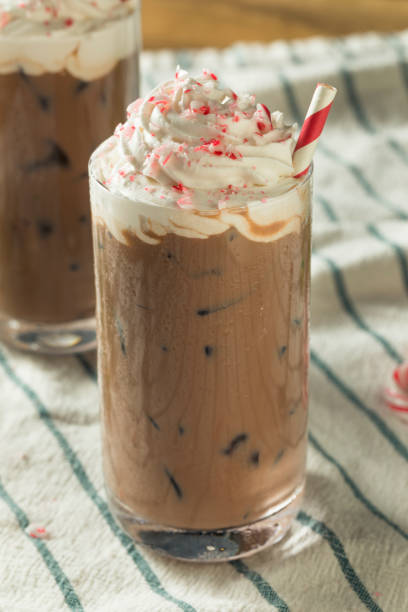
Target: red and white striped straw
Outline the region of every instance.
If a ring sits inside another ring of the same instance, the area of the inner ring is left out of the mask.
[[[315,149],[324,126],[334,98],[337,92],[336,88],[324,83],[318,83],[313,96],[302,127],[299,136],[293,155],[293,165],[296,178],[306,173],[312,161]]]

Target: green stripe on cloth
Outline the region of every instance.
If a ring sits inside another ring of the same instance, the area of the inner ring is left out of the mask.
[[[316,195],[315,198],[321,205],[325,212],[329,220],[333,222],[337,222],[339,220],[336,213],[335,214],[334,208],[327,199],[323,197],[320,195]]]
[[[234,567],[238,571],[246,577],[251,582],[252,582],[262,596],[272,605],[276,607],[278,603],[283,606],[282,610],[288,610],[287,606],[268,582],[258,573],[252,570],[241,560],[234,562],[230,562]],[[97,381],[97,376],[90,365],[87,363],[89,367],[84,368],[86,373],[91,376],[93,380]]]
[[[374,224],[366,224],[366,231],[377,239],[393,249],[400,267],[405,293],[408,293],[408,264],[406,254],[402,247],[388,238],[383,234],[380,231]],[[339,220],[334,210],[334,206],[326,199],[316,194],[315,198],[322,206],[326,213],[329,220],[335,222]]]
[[[287,605],[270,585],[269,583],[265,581],[259,573],[250,569],[244,564],[242,560],[237,560],[229,562],[236,570],[236,571],[244,576],[255,586],[262,597],[270,604],[279,610],[279,612],[289,612],[289,609]]]
[[[384,40],[395,50],[398,60],[398,64],[402,77],[405,87],[408,93],[408,63],[405,57],[404,47],[399,38],[396,34],[392,34],[387,36],[384,36]]]
[[[186,612],[195,612],[194,608],[185,602],[172,597],[161,585],[159,580],[141,554],[136,549],[132,539],[123,532],[116,523],[108,508],[107,504],[99,496],[76,455],[61,432],[57,428],[53,422],[50,414],[35,392],[15,374],[2,352],[0,350],[0,363],[8,376],[26,395],[35,406],[39,415],[45,422],[57,440],[80,483],[95,504],[113,532],[119,539],[143,575],[152,590],[166,599],[174,603]],[[255,585],[261,595],[265,597],[259,586],[261,583],[266,594],[271,593],[271,605],[275,605],[272,594],[276,594],[276,601],[282,601],[267,581],[258,574],[250,569],[241,561],[242,572]],[[85,372],[94,380],[96,380],[96,374],[88,362],[86,362],[89,367],[84,367]],[[83,366],[83,360],[79,361]]]
[[[370,122],[357,92],[352,74],[345,67],[341,67],[340,70],[344,85],[344,90],[348,99],[351,108],[358,122],[365,131],[373,135],[378,133],[378,131],[374,125]],[[408,155],[400,143],[391,138],[387,138],[386,143],[398,156],[405,164],[408,164]]]
[[[374,602],[364,585],[353,568],[347,557],[345,550],[341,542],[334,532],[322,522],[310,516],[303,511],[300,511],[297,517],[298,521],[312,530],[326,540],[334,554],[339,565],[347,581],[362,603],[372,612],[382,612],[381,608]]]
[[[340,463],[324,449],[312,433],[309,431],[309,439],[312,445],[315,449],[318,452],[338,470],[344,481],[351,490],[356,499],[357,499],[376,517],[383,521],[405,539],[408,539],[408,533],[392,521],[377,508],[373,503],[368,500]]]
[[[388,138],[387,143],[389,146],[398,156],[405,164],[408,164],[408,154],[400,143],[393,139],[389,139]]]
[[[288,50],[288,54],[292,63],[296,65],[300,65],[303,64],[303,59],[295,50],[293,42],[289,41],[286,41],[287,46]]]
[[[398,454],[408,462],[408,448],[399,439],[378,414],[367,406],[364,403],[354,392],[351,388],[347,386],[317,354],[315,350],[311,350],[311,362],[324,373],[326,377],[338,390],[338,391],[360,411],[366,415],[377,429],[391,445]]]
[[[283,72],[279,72],[278,76],[283,90],[288,102],[289,107],[295,121],[301,126],[303,122],[303,117],[299,107],[296,99],[294,90],[288,78]]]
[[[376,130],[369,120],[364,110],[357,93],[351,73],[345,67],[340,67],[339,71],[342,77],[344,85],[344,91],[348,99],[351,108],[359,124],[368,132],[372,134],[376,134]]]
[[[32,537],[24,531],[29,526],[30,522],[27,516],[24,512],[12,498],[0,481],[0,497],[8,506],[16,518],[21,529],[25,535],[36,548],[63,595],[66,603],[69,608],[77,612],[82,612],[83,610],[80,600],[69,580],[63,571],[55,558],[49,549],[45,541]]]
[[[390,343],[380,334],[366,323],[355,308],[349,295],[346,288],[342,273],[334,261],[327,256],[314,250],[313,255],[316,256],[327,263],[332,273],[337,293],[340,301],[344,309],[349,315],[359,328],[366,332],[384,348],[390,357],[400,364],[405,360],[402,357]]]
[[[175,51],[175,65],[179,66],[183,69],[189,71],[193,64],[193,58],[190,50],[182,49],[180,50]]]
[[[323,143],[319,141],[319,147],[320,151],[337,163],[349,171],[360,185],[369,197],[382,207],[394,213],[399,218],[404,220],[408,219],[408,212],[400,208],[376,191],[373,186],[364,175],[361,169],[354,164],[344,159],[336,152],[330,149]]]
[[[0,350],[0,364],[10,380],[15,383],[32,403],[38,414],[58,443],[79,482],[87,494],[96,506],[113,533],[119,540],[133,561],[153,592],[176,605],[185,612],[195,612],[194,608],[189,604],[170,595],[161,584],[159,579],[143,556],[136,548],[131,538],[124,533],[116,523],[108,508],[107,503],[101,498],[87,474],[84,467],[64,436],[55,424],[49,412],[36,393],[14,372],[4,354]]]
[[[376,238],[385,244],[393,249],[400,267],[403,282],[405,291],[408,295],[408,265],[405,252],[399,245],[389,239],[380,232],[376,226],[372,224],[368,224],[366,227],[368,232]]]
[[[79,354],[75,356],[75,357],[79,362],[88,375],[95,381],[97,380],[97,374],[91,365],[86,359],[83,354]]]
[[[331,150],[323,143],[319,141],[318,149],[329,158],[349,171],[365,192],[365,193],[379,205],[394,213],[399,218],[404,219],[408,219],[408,212],[401,209],[378,193],[364,175],[361,169],[354,164],[342,158],[338,153]],[[297,122],[301,124],[303,119],[296,100],[294,89],[285,74],[280,71],[279,77],[282,87],[287,99],[289,107],[293,116]]]

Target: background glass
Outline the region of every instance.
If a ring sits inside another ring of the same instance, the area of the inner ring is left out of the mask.
[[[124,119],[123,110],[138,94],[138,70],[140,39],[140,15],[137,9],[114,26],[117,38],[125,36],[130,40],[114,41],[113,49],[126,47],[132,52],[124,58],[106,65],[102,75],[87,81],[76,77],[68,70],[35,74],[27,73],[19,66],[12,72],[0,74],[0,338],[19,348],[50,353],[76,352],[95,347],[94,291],[92,246],[87,168],[90,153],[101,140],[109,135],[117,124]],[[45,45],[49,44],[49,53],[53,54],[53,41],[44,35]],[[95,32],[83,33],[83,39],[93,41]],[[87,59],[86,46],[83,59]]]

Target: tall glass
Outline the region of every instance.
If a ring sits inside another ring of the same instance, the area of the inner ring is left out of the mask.
[[[99,380],[101,396],[104,470],[109,501],[116,519],[134,539],[180,560],[215,561],[244,557],[281,539],[298,511],[304,486],[307,437],[307,394],[311,194],[311,173],[293,189],[254,206],[206,213],[141,204],[111,192],[91,175],[91,195],[96,276]],[[215,232],[221,220],[224,230]]]
[[[138,95],[138,61],[140,42],[140,19],[137,1],[132,0],[121,18],[105,21],[98,27],[78,33],[72,20],[66,20],[65,31],[45,31],[30,38],[26,30],[22,32],[11,23],[0,31],[0,339],[20,348],[49,353],[62,353],[86,350],[95,346],[95,303],[91,228],[87,168],[90,153],[100,141],[109,135],[116,124],[123,120],[123,108]]]

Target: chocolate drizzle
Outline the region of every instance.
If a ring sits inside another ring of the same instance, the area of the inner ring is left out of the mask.
[[[29,163],[24,166],[24,170],[29,173],[55,166],[58,166],[62,168],[67,168],[70,166],[70,162],[68,156],[65,152],[56,142],[47,139],[47,143],[51,151],[43,158]]]
[[[169,480],[178,498],[181,499],[183,496],[182,490],[181,488],[169,470],[168,470],[166,466],[164,469],[165,473]]]
[[[123,328],[119,320],[117,318],[116,320],[116,325],[119,336],[119,338],[121,350],[124,356],[126,356],[127,355],[125,339]]]
[[[30,77],[24,72],[22,68],[19,69],[19,74],[23,81],[27,84],[29,88],[37,99],[39,105],[44,112],[48,112],[51,106],[51,101],[49,97],[42,94],[38,91],[35,85]]]
[[[106,106],[107,102],[107,96],[105,88],[104,90],[103,88],[100,94],[100,100],[102,105],[105,106]]]
[[[246,433],[240,433],[231,440],[229,444],[226,448],[222,450],[222,453],[229,456],[230,455],[243,443],[248,439],[248,434]]]
[[[285,451],[283,448],[279,450],[273,462],[274,465],[276,465],[281,459],[282,458]]]
[[[51,235],[54,231],[54,225],[49,221],[45,219],[41,220],[37,220],[37,229],[39,233],[42,238],[46,238]]]
[[[199,272],[190,273],[189,276],[194,279],[200,279],[207,276],[218,276],[216,277],[222,276],[222,272],[221,269],[217,268],[213,268]]]
[[[257,451],[253,451],[250,456],[250,462],[258,467],[259,463],[260,452],[256,450]]]
[[[149,415],[147,415],[150,422],[153,426],[153,427],[159,431],[160,431],[160,427],[156,421]]]
[[[90,82],[79,80],[79,81],[75,88],[75,92],[76,94],[80,94],[82,92],[90,86]]]
[[[202,317],[205,316],[215,313],[219,311],[224,310],[240,302],[245,298],[241,297],[239,298],[234,300],[228,303],[219,305],[218,306],[202,308],[197,310],[196,313],[197,315]]]

